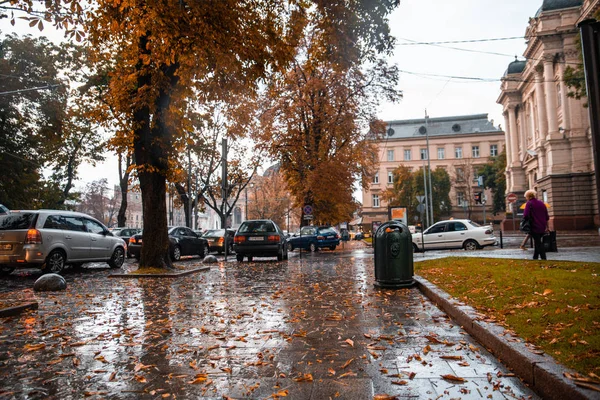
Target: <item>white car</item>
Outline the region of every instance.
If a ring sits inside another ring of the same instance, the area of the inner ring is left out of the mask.
[[[436,223],[424,231],[423,234],[419,233],[412,234],[413,247],[415,252],[424,250],[443,249],[457,249],[474,250],[488,246],[495,245],[497,241],[490,226],[482,226],[470,220],[462,219],[452,219],[454,220],[441,221]]]

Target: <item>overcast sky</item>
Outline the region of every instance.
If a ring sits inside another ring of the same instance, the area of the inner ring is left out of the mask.
[[[500,80],[510,62],[514,60],[515,55],[521,57],[525,47],[525,39],[507,40],[493,40],[480,42],[432,45],[418,44],[408,44],[414,42],[431,42],[494,39],[523,36],[528,23],[542,4],[542,0],[402,0],[400,6],[390,17],[391,30],[398,43],[392,60],[402,70],[400,88],[404,94],[404,99],[399,104],[383,104],[379,118],[386,120],[423,118],[426,110],[430,117],[436,117],[487,113],[496,125],[504,125],[501,106],[495,103],[500,93]],[[106,177],[112,185],[117,183],[117,171],[116,158],[110,156],[106,162],[94,168],[86,166],[79,170],[81,179],[85,182]],[[461,79],[456,77],[480,78],[491,82]],[[39,34],[35,29],[26,29],[26,33]],[[20,28],[26,28],[28,24],[19,21]],[[85,185],[80,181],[78,187]]]

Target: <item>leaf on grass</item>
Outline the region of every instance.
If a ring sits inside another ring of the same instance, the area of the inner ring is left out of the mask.
[[[350,339],[346,339],[345,342],[347,343],[352,347],[354,347],[354,342]]]
[[[335,375],[336,373],[336,371],[334,369],[330,368],[329,367],[328,372],[330,375]]]
[[[553,290],[549,289],[545,289],[543,293],[543,296],[546,296],[553,293]]]
[[[466,380],[464,378],[458,377],[454,375],[448,374],[444,375],[441,375],[441,377],[447,380],[457,382],[466,382]]]

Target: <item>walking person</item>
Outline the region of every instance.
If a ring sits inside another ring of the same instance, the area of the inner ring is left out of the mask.
[[[531,238],[531,237],[530,233],[527,233],[525,237],[520,246],[521,249],[523,250],[527,250],[527,248],[525,246]]]
[[[529,219],[531,228],[530,234],[534,241],[534,251],[533,258],[534,260],[538,259],[538,254],[542,260],[546,260],[546,253],[542,242],[542,238],[547,229],[547,225],[549,218],[547,209],[544,203],[536,198],[536,192],[530,189],[525,192],[525,197],[527,201],[523,215],[523,217]]]

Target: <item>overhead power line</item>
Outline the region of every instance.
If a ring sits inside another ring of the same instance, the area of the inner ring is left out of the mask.
[[[45,86],[31,88],[15,90],[12,91],[0,92],[0,95],[14,94],[19,93],[25,92],[38,90],[51,89],[60,86],[59,84],[53,84]]]
[[[396,46],[415,45],[436,45],[447,44],[470,43],[482,42],[501,41],[521,39],[525,39],[525,36],[517,36],[513,37],[496,38],[476,39],[463,40],[443,41],[420,42],[407,39],[399,38],[403,40],[409,41],[409,43],[397,43]]]

